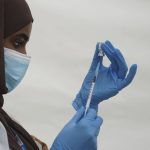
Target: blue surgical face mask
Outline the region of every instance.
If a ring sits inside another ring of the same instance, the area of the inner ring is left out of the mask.
[[[26,72],[30,62],[31,57],[11,49],[5,48],[4,49],[5,66],[5,75],[6,85],[8,89],[8,93],[9,92],[16,88],[16,86],[20,83],[24,76]]]

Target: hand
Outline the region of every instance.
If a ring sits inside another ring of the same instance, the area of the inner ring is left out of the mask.
[[[92,84],[95,74],[98,63],[101,61],[99,55],[98,57],[99,51],[99,43],[97,43],[95,53],[93,57],[93,59],[89,70],[84,80],[80,90],[76,96],[76,97],[73,102],[72,104],[75,109],[78,110],[83,106],[86,107],[87,102],[90,92]]]
[[[89,109],[86,115],[84,107],[81,107],[77,112],[76,114],[71,120],[62,130],[56,138],[50,150],[97,150],[97,137],[99,133],[101,124],[103,122],[101,117],[97,117],[97,114],[95,110],[93,109]]]
[[[46,144],[34,136],[32,135],[33,140],[34,140],[39,148],[39,150],[48,150],[48,148]]]
[[[101,48],[104,52],[108,58],[110,60],[111,64],[109,67],[105,67],[101,62],[101,65],[99,67],[98,74],[93,91],[91,99],[90,107],[93,108],[97,108],[99,103],[104,100],[106,100],[113,96],[114,96],[121,90],[127,86],[131,83],[136,73],[137,67],[137,65],[136,64],[132,65],[129,71],[128,76],[127,74],[128,68],[124,58],[120,51],[116,48],[108,41],[107,41],[101,45]]]
[[[97,77],[94,89],[92,95],[92,99],[90,105],[90,107],[96,108],[97,110],[98,105],[101,101],[105,100],[115,95],[122,89],[131,83],[136,73],[137,67],[137,65],[132,65],[130,69],[129,73],[126,78],[126,76],[128,69],[127,65],[124,58],[119,50],[113,47],[113,45],[108,41],[107,41],[101,45],[101,48],[109,59],[111,61],[111,65],[108,67],[103,66],[102,61],[103,63],[103,57],[99,56],[98,57],[99,51],[99,42],[96,46],[96,48],[92,63],[90,68],[84,80],[81,88],[75,99],[72,104],[75,109],[77,110],[82,106],[86,106],[89,95],[94,77],[96,73],[98,64],[99,64],[98,76]]]

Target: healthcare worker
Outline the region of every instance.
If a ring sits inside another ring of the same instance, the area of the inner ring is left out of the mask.
[[[42,142],[36,138],[32,136],[18,123],[11,118],[3,109],[3,104],[4,102],[3,95],[10,92],[15,89],[15,88],[20,82],[24,76],[30,62],[30,58],[27,54],[26,49],[26,45],[29,40],[32,27],[33,19],[28,5],[25,0],[0,0],[0,150],[9,150],[7,149],[16,150],[48,150],[47,146]],[[88,113],[85,114],[85,108],[81,107],[74,116],[64,128],[59,135],[51,148],[53,150],[57,150],[57,149],[61,150],[65,149],[76,150],[82,150],[86,149],[92,150],[97,149],[97,145],[96,141],[99,130],[102,123],[102,118],[98,117],[96,113],[93,109],[89,109]]]
[[[102,62],[103,57],[98,55],[99,51],[99,44],[97,44],[95,52],[91,66],[87,74],[80,90],[73,102],[73,106],[77,111],[73,117],[65,126],[58,135],[52,145],[50,150],[97,150],[97,138],[103,121],[102,118],[97,115],[98,109],[98,104],[104,100],[108,99],[118,93],[122,89],[131,83],[135,75],[137,67],[136,65],[132,65],[129,72],[127,76],[126,76],[128,69],[125,61],[120,51],[113,46],[109,41],[104,42],[106,43],[101,44],[101,48],[111,62],[111,64],[109,67],[105,67]],[[18,84],[20,83],[26,72],[30,62],[30,58],[27,54],[26,45],[29,40],[32,28],[33,19],[28,5],[25,0],[0,0],[0,150],[46,150],[48,149],[45,143],[44,143],[35,137],[30,135],[20,124],[15,121],[3,110],[3,106],[4,102],[3,95],[8,93],[15,89]],[[85,110],[91,87],[94,77],[95,79],[95,85],[92,94],[90,105],[86,112]]]

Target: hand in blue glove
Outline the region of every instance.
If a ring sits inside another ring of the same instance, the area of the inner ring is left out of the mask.
[[[114,96],[121,90],[127,86],[131,83],[136,73],[137,67],[136,63],[132,65],[129,71],[128,76],[127,74],[128,68],[127,66],[124,58],[120,51],[121,50],[116,49],[109,41],[107,41],[101,45],[101,48],[104,52],[110,61],[111,63],[112,64],[108,67],[106,67],[102,64],[99,66],[98,75],[96,79],[95,85],[93,91],[91,99],[90,107],[93,108],[97,108],[99,103],[104,100],[106,100],[113,96]]]
[[[97,114],[95,110],[93,109],[89,109],[86,115],[84,107],[81,107],[77,112],[76,114],[71,120],[63,129],[56,138],[50,150],[97,150],[97,137],[99,133],[100,129],[100,127],[103,121],[101,117],[97,117]]]
[[[99,103],[102,101],[107,99],[115,95],[122,89],[131,83],[136,73],[137,67],[137,65],[132,65],[130,69],[129,73],[126,78],[126,76],[128,69],[124,58],[119,50],[113,47],[113,45],[108,41],[107,41],[101,45],[101,48],[104,52],[111,62],[111,65],[108,67],[103,66],[102,62],[104,57],[98,56],[99,50],[99,43],[97,44],[95,54],[90,68],[88,73],[85,78],[81,88],[74,101],[73,102],[73,107],[77,110],[82,106],[86,106],[86,105],[89,95],[93,79],[94,79],[95,74],[98,74],[95,85],[93,90],[91,104],[90,102],[90,107],[97,108]],[[98,73],[96,73],[98,64],[99,64],[99,66]]]
[[[100,60],[100,57],[98,56],[99,52],[99,43],[97,43],[95,52],[93,58],[90,68],[84,80],[80,90],[78,94],[77,94],[75,99],[74,100],[72,104],[75,109],[78,110],[83,106],[86,107],[87,102],[90,92],[92,84],[95,74],[97,66]]]

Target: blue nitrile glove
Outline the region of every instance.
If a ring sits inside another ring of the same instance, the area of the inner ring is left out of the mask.
[[[131,83],[136,73],[137,67],[136,63],[132,65],[127,76],[126,76],[128,69],[124,58],[120,51],[113,46],[109,41],[107,41],[101,45],[101,48],[104,52],[108,58],[110,60],[111,64],[109,67],[105,67],[102,63],[99,67],[98,73],[93,91],[91,99],[90,106],[92,108],[97,108],[98,104],[102,101],[108,99],[113,96],[114,96],[121,90],[127,86]]]
[[[86,107],[87,101],[90,93],[91,87],[95,74],[96,69],[98,64],[100,60],[100,57],[98,56],[99,52],[99,43],[97,43],[95,53],[93,58],[92,63],[88,72],[84,80],[80,90],[78,94],[77,94],[75,99],[74,100],[72,104],[75,109],[78,110],[83,106]]]
[[[105,67],[102,65],[103,57],[99,56],[98,57],[99,49],[99,43],[97,44],[96,49],[92,63],[88,73],[87,74],[85,78],[81,88],[75,99],[72,104],[75,109],[77,110],[82,106],[86,106],[86,105],[89,95],[91,88],[92,82],[94,78],[95,74],[98,74],[96,84],[94,88],[92,100],[90,106],[97,107],[98,103],[115,95],[123,88],[130,84],[134,77],[137,69],[137,65],[132,65],[130,69],[129,73],[127,77],[126,76],[128,69],[127,65],[124,58],[119,50],[113,47],[113,45],[108,41],[107,41],[101,45],[101,47],[104,52],[111,62],[111,63],[110,67]],[[98,73],[96,73],[97,71],[97,66],[99,66]]]
[[[97,117],[97,114],[95,110],[93,109],[89,109],[86,115],[85,112],[85,108],[83,107],[81,107],[77,112],[76,114],[71,120],[62,130],[56,138],[50,150],[97,150],[97,137],[99,133],[100,129],[100,127],[103,121],[101,117]]]

